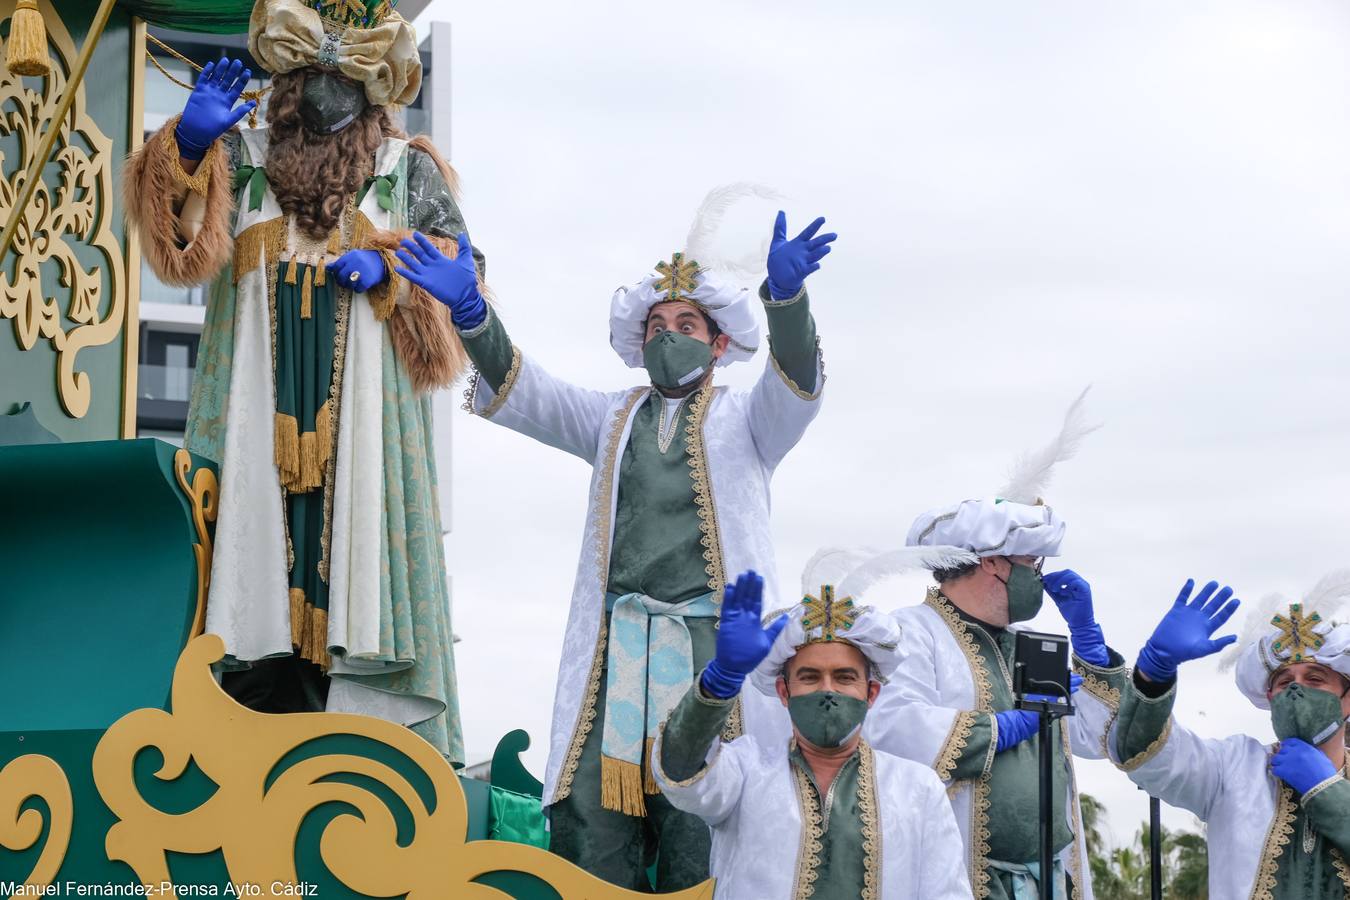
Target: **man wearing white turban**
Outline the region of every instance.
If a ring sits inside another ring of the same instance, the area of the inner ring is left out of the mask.
[[[715,656],[663,727],[652,756],[657,781],[672,805],[702,817],[712,829],[712,870],[719,900],[782,900],[809,895],[813,900],[900,899],[967,900],[971,895],[961,862],[959,834],[941,783],[927,767],[874,750],[862,737],[863,722],[883,683],[896,668],[899,628],[891,617],[837,596],[827,583],[765,629],[761,625],[762,578],[749,571],[727,588]],[[764,742],[749,734],[724,745],[719,738],[747,675],[758,691],[777,698],[792,719],[792,738]]]
[[[1211,638],[1238,606],[1230,590],[1211,582],[1191,601],[1192,581],[1186,585],[1141,652],[1110,735],[1111,758],[1137,785],[1168,803],[1191,811],[1206,823],[1209,859],[1209,895],[1213,897],[1249,897],[1264,900],[1340,900],[1350,895],[1350,784],[1346,777],[1346,718],[1350,713],[1350,624],[1332,624],[1333,605],[1350,599],[1350,569],[1330,573],[1298,604],[1271,595],[1248,617],[1242,643],[1231,658],[1239,691],[1259,709],[1270,710],[1276,744],[1239,734],[1218,740],[1201,738],[1172,719],[1179,664],[1218,652],[1237,637]]]
[[[656,889],[666,892],[706,881],[709,837],[703,822],[672,808],[652,781],[647,756],[657,728],[711,657],[725,572],[744,570],[754,561],[772,568],[769,484],[774,471],[818,413],[824,377],[804,282],[830,248],[834,234],[817,235],[822,218],[789,241],[784,213],[778,214],[759,298],[769,321],[770,355],[764,374],[748,393],[712,385],[713,368],[754,355],[760,332],[749,291],[717,276],[709,242],[721,210],[747,190],[735,186],[709,194],[684,249],[634,287],[617,291],[611,302],[610,343],[631,368],[645,367],[650,384],[612,393],[581,389],[553,377],[514,347],[496,311],[486,307],[468,266],[435,274],[448,263],[429,254],[409,276],[446,302],[477,372],[466,407],[490,420],[580,457],[593,465],[588,513],[557,683],[543,801],[550,814],[551,849],[600,877],[632,890],[650,890],[647,868],[656,854]]]
[[[1036,896],[1040,884],[1039,743],[1037,714],[1016,708],[1011,674],[1017,624],[1037,615],[1045,592],[1051,593],[1068,625],[1074,650],[1075,675],[1074,716],[1052,723],[1053,870],[1054,896],[1090,900],[1092,893],[1072,757],[1101,758],[1106,730],[1127,671],[1122,657],[1108,648],[1096,622],[1088,582],[1070,570],[1041,575],[1043,559],[1059,555],[1066,524],[1038,498],[1055,463],[1072,455],[1084,434],[1082,396],[1070,409],[1059,437],[1045,449],[1022,459],[998,499],[969,500],[924,513],[913,522],[906,543],[912,548],[928,548],[936,582],[924,603],[895,612],[902,634],[902,661],[869,719],[868,738],[878,748],[932,767],[945,783],[962,835],[971,886],[976,897],[1000,900]]]

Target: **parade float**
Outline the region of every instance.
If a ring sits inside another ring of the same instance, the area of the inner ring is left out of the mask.
[[[225,643],[206,628],[221,490],[219,460],[136,434],[138,310],[142,248],[121,201],[126,159],[142,146],[147,26],[222,35],[245,31],[254,0],[0,0],[0,29],[7,64],[0,74],[0,518],[0,685],[0,896],[283,896],[450,898],[618,898],[638,895],[609,885],[548,852],[540,805],[542,786],[518,761],[529,740],[522,731],[502,739],[487,781],[461,777],[446,755],[409,728],[373,716],[326,712],[271,714],[246,709],[222,690],[212,668],[225,656]],[[710,898],[712,882],[672,896]]]

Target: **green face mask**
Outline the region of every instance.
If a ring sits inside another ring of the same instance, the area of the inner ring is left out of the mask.
[[[1010,622],[1016,622],[1030,620],[1040,611],[1043,601],[1044,590],[1042,577],[1031,567],[1013,563],[1010,574],[1005,583],[1008,595],[1008,614]]]
[[[706,374],[713,361],[712,347],[708,344],[684,334],[667,330],[654,335],[644,346],[644,363],[652,383],[658,387],[673,390],[685,388],[701,380]]]
[[[788,712],[794,726],[804,739],[814,746],[825,749],[837,747],[844,743],[861,725],[868,709],[867,701],[831,691],[818,691],[810,693],[790,696],[788,700]]]
[[[1274,696],[1271,701],[1272,724],[1277,737],[1281,740],[1289,738],[1298,738],[1316,746],[1324,742],[1334,735],[1344,720],[1339,696],[1330,692],[1293,683]]]

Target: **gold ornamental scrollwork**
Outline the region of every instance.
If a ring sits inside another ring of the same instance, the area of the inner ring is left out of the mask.
[[[0,138],[11,138],[18,149],[14,159],[0,151],[0,223],[10,219],[29,167],[48,128],[59,128],[56,148],[15,233],[12,254],[0,269],[0,319],[11,319],[18,348],[31,351],[40,339],[48,342],[56,357],[56,386],[62,407],[70,417],[82,418],[91,406],[92,386],[88,373],[75,370],[77,355],[83,349],[111,344],[122,330],[127,300],[125,262],[111,226],[115,203],[112,187],[112,142],[86,112],[86,86],[78,86],[74,103],[60,122],[53,122],[77,48],[49,0],[40,1],[52,58],[51,75],[26,80],[0,67]],[[102,259],[86,267],[77,256],[77,244],[96,249]],[[0,1],[0,7],[12,14],[14,3]]]
[[[484,874],[502,871],[524,872],[543,880],[565,900],[640,900],[651,896],[611,886],[550,852],[523,844],[494,841],[466,841],[468,821],[466,798],[451,767],[430,744],[400,725],[370,717],[337,713],[262,714],[238,705],[218,687],[210,666],[224,657],[224,644],[216,634],[205,634],[190,641],[175,666],[170,711],[140,708],[111,726],[95,750],[92,769],[97,790],[117,821],[106,834],[106,857],[127,863],[145,884],[171,882],[167,855],[222,852],[232,882],[297,883],[296,843],[302,821],[320,805],[337,802],[351,809],[328,820],[319,842],[320,858],[331,874],[350,889],[372,896],[402,896],[410,900],[506,900],[502,891],[473,881]],[[134,781],[133,762],[143,748],[155,748],[164,760],[155,778],[174,782],[193,764],[216,787],[205,800],[189,811],[171,815],[145,802]],[[384,744],[402,759],[401,771],[378,759],[347,753],[296,754],[296,749],[330,736],[351,736]],[[666,896],[672,900],[712,900],[712,881]],[[411,833],[402,835],[394,812],[382,797],[393,794],[411,818]],[[388,795],[359,786],[359,781],[376,782]]]
[[[207,523],[216,521],[218,508],[219,488],[215,473],[207,467],[199,468],[189,483],[188,476],[192,469],[192,455],[185,449],[176,450],[174,458],[174,472],[180,487],[189,500],[198,541],[193,546],[198,578],[196,608],[189,638],[195,638],[203,632],[209,591],[213,545]]]
[[[68,850],[73,822],[73,802],[71,789],[65,774],[55,761],[48,757],[30,754],[13,759],[0,770],[0,847],[13,852],[27,851],[37,843],[43,831],[44,815],[36,808],[22,809],[29,799],[40,798],[46,803],[48,811],[45,817],[48,828],[48,835],[34,867],[24,884],[36,887],[44,887],[53,883]]]

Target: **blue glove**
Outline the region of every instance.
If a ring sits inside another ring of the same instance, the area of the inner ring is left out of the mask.
[[[1336,767],[1326,755],[1316,747],[1298,738],[1288,738],[1282,741],[1270,761],[1270,767],[1273,774],[1300,794],[1304,794],[1312,788],[1337,774]]]
[[[787,615],[781,616],[767,628],[761,627],[763,579],[752,570],[739,576],[735,585],[726,585],[717,635],[715,658],[704,668],[699,684],[706,695],[722,699],[733,697],[739,692],[745,678],[768,654],[775,639],[788,622]]]
[[[251,77],[251,70],[243,69],[241,60],[224,59],[206,64],[199,76],[175,130],[175,136],[181,157],[191,160],[201,160],[213,142],[233,127],[257,106],[256,101],[250,100],[235,109],[234,106]]]
[[[479,291],[477,270],[474,261],[470,240],[466,231],[458,235],[458,254],[452,259],[444,256],[435,245],[419,232],[415,232],[412,239],[404,239],[397,255],[407,268],[396,268],[396,272],[422,288],[450,309],[452,321],[457,328],[468,331],[482,324],[487,314],[487,305]]]
[[[787,227],[785,213],[779,210],[775,223],[767,263],[767,279],[770,296],[775,300],[786,300],[796,295],[801,289],[806,277],[820,268],[820,260],[832,250],[829,245],[838,236],[834,233],[815,236],[826,219],[819,217],[790,242],[786,237]]]
[[[997,712],[994,717],[998,720],[998,735],[995,752],[999,753],[1028,739],[1038,731],[1040,714],[1029,710],[1014,709]],[[1084,680],[1078,674],[1070,673],[1070,694],[1076,693]],[[1039,694],[1030,694],[1025,696],[1028,700],[1051,701],[1061,699]]]
[[[1043,578],[1044,589],[1052,598],[1069,628],[1074,651],[1082,659],[1096,666],[1107,666],[1110,658],[1101,628],[1095,621],[1090,584],[1073,570],[1066,570],[1045,574]]]
[[[1234,634],[1211,640],[1211,635],[1227,621],[1240,605],[1238,599],[1229,600],[1233,592],[1227,585],[1216,593],[1218,582],[1211,581],[1202,589],[1193,602],[1187,603],[1195,584],[1193,579],[1188,579],[1172,607],[1162,619],[1140,653],[1136,667],[1146,678],[1156,682],[1169,682],[1175,680],[1178,664],[1215,653],[1237,640]]]
[[[385,281],[387,275],[382,255],[374,250],[357,249],[349,251],[325,267],[341,285],[357,292],[365,292]]]

